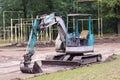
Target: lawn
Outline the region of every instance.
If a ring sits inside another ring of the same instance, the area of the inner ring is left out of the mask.
[[[93,64],[89,66],[80,67],[80,68],[72,70],[68,70],[66,71],[53,73],[45,75],[42,75],[37,77],[26,79],[27,80],[120,80],[120,56],[115,56],[117,59],[113,61],[109,62],[105,62],[98,64]]]

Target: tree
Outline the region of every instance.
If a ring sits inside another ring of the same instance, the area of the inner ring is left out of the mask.
[[[24,17],[25,18],[27,18],[27,1],[26,0],[22,0],[23,7]]]
[[[58,15],[63,16],[63,18],[66,22],[66,15],[70,13],[77,13],[75,12],[82,13],[89,13],[94,15],[91,15],[95,18],[97,18],[98,14],[98,2],[96,1],[97,2],[92,2],[82,3],[78,4],[78,7],[77,5],[73,5],[73,4],[75,0],[0,0],[0,7],[1,7],[0,9],[1,13],[0,18],[1,20],[0,25],[2,25],[2,11],[23,11],[23,13],[24,13],[22,17],[27,18],[27,17],[31,17],[32,14],[34,18],[35,17],[38,15],[40,16],[44,14],[48,14],[52,12],[56,12]],[[115,27],[118,28],[118,32],[120,35],[120,0],[100,0],[98,1],[102,2],[102,11],[103,15],[102,15],[104,19],[103,19],[105,23],[103,25],[104,31],[112,32],[111,31],[112,29],[114,33],[117,29],[113,26],[117,26]],[[18,18],[14,16],[16,15],[8,16],[10,15],[6,15],[7,19],[9,23],[8,25],[10,25],[10,20],[8,19],[13,18]],[[104,26],[110,26],[109,30],[107,27],[106,27]],[[116,25],[113,24],[117,23],[116,24]],[[7,24],[7,21],[6,22]],[[114,27],[111,27],[112,26]]]
[[[120,35],[120,0],[108,0],[110,1],[106,0],[102,0],[104,1],[102,2],[104,7],[103,12],[105,17],[110,18],[115,18],[116,20],[115,21],[117,25],[116,26],[118,30],[118,35]]]

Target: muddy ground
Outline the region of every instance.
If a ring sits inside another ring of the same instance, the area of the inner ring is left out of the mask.
[[[0,80],[19,80],[18,78],[24,79],[25,78],[33,77],[37,75],[42,75],[40,74],[24,74],[20,72],[19,67],[20,61],[23,60],[23,53],[24,55],[26,51],[26,47],[25,46],[23,47],[19,47],[14,45],[14,46],[5,47],[1,47],[0,50]],[[114,54],[120,54],[120,37],[116,38],[111,38],[97,39],[95,40],[94,53],[95,54],[102,54],[102,61],[104,61],[110,56]],[[35,55],[33,57],[33,61],[38,61],[39,65],[41,65],[40,62],[40,60],[44,60],[46,55],[51,55],[49,54],[55,55],[53,54],[58,54],[55,50],[53,43],[51,47],[50,47],[48,43],[47,47],[44,47],[44,45],[38,44],[37,46],[36,44],[35,51]],[[43,69],[44,73],[54,72],[57,71],[66,69],[70,69],[69,68],[63,67],[54,67],[54,69],[50,67],[49,68],[45,68]]]

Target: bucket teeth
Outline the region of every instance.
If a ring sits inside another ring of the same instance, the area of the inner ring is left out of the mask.
[[[43,72],[41,68],[37,63],[38,62],[34,62],[34,64],[32,64],[24,65],[24,62],[21,62],[20,65],[20,69],[22,73],[29,73],[33,74],[38,73],[42,73]]]

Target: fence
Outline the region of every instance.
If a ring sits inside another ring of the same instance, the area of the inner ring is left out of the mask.
[[[2,40],[14,43],[25,42],[27,42],[29,39],[29,34],[30,34],[34,19],[33,18],[29,18],[25,19],[19,18],[21,19],[11,19],[11,26],[9,26],[5,27],[5,30],[2,30],[1,28],[0,39]],[[46,28],[42,31],[38,32],[37,36],[37,40],[40,41],[41,41],[47,42],[54,41],[57,35],[57,27],[55,26],[53,26],[51,27]],[[102,28],[100,30],[100,27],[98,25],[102,24],[97,22],[99,22],[99,18],[97,19],[92,19],[92,32],[98,35],[99,38],[101,34],[102,35],[103,35]],[[80,22],[79,27],[80,25],[82,30],[83,30],[85,25],[84,25],[87,20],[88,19],[79,19],[79,24]],[[69,25],[69,28],[73,28],[73,26],[70,27]],[[93,22],[96,21],[95,23]]]
[[[6,41],[14,43],[25,42],[27,42],[29,39],[29,34],[30,34],[33,23],[34,18],[33,20],[33,18],[25,19],[21,19],[23,18],[19,19],[11,19],[10,23],[11,21],[11,26],[9,26],[5,27],[5,30],[1,30],[0,36],[2,37],[0,39]],[[40,41],[46,41],[44,42],[54,41],[55,40],[55,36],[58,36],[53,34],[55,33],[53,32],[57,32],[55,27],[50,27],[46,28],[42,31],[38,32],[37,36],[37,40]],[[17,20],[17,24],[16,22]]]

